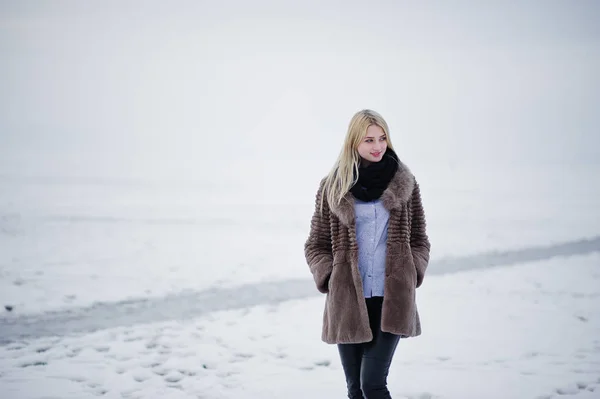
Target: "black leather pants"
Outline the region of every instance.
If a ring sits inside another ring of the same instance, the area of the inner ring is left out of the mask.
[[[374,338],[371,342],[358,344],[338,344],[338,348],[347,383],[348,393],[348,399],[387,399],[391,397],[387,387],[387,378],[389,370],[400,336],[381,331],[380,327],[383,297],[366,298],[371,330]]]

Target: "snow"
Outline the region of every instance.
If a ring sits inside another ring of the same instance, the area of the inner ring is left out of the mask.
[[[314,288],[303,252],[318,183],[335,159],[351,114],[365,106],[381,112],[388,121],[396,150],[420,182],[432,248],[430,269],[417,297],[424,335],[401,341],[388,380],[394,398],[495,399],[600,398],[600,143],[598,138],[600,91],[597,24],[599,7],[543,3],[516,6],[500,2],[449,5],[384,2],[366,10],[363,3],[338,4],[312,1],[283,4],[263,0],[205,5],[185,0],[177,8],[162,2],[43,5],[1,4],[0,123],[0,307],[0,365],[0,399],[78,398],[328,398],[345,396],[345,383],[336,348],[319,341],[324,298]]]
[[[0,348],[0,372],[3,390],[9,398],[87,397],[100,394],[107,397],[223,398],[286,397],[292,399],[310,397],[342,397],[346,394],[343,373],[336,348],[319,341],[324,297],[317,297],[237,310],[215,312],[202,317],[108,329],[84,335],[78,334],[18,341]],[[527,263],[516,266],[466,272],[428,278],[417,295],[424,328],[422,336],[401,340],[387,381],[395,398],[413,398],[594,398],[600,394],[600,320],[598,316],[598,301],[600,297],[600,253]],[[29,381],[45,381],[30,385]]]
[[[316,172],[302,178],[300,164],[278,161],[284,171],[296,178],[282,186],[269,183],[286,179],[282,172],[256,168],[251,171],[266,179],[251,186],[244,184],[244,171],[222,183],[215,179],[200,187],[191,180],[168,181],[147,177],[141,182],[131,178],[121,185],[117,177],[95,181],[89,177],[67,178],[57,182],[46,179],[0,179],[3,236],[0,263],[4,265],[0,282],[0,304],[11,304],[19,314],[91,306],[96,303],[161,297],[187,290],[199,290],[286,279],[303,279],[307,277],[302,244],[307,235],[307,226],[314,208],[314,196],[319,177]],[[431,240],[433,261],[479,254],[484,252],[515,250],[594,238],[598,235],[600,186],[581,183],[596,179],[600,166],[572,165],[567,169],[561,165],[521,163],[517,173],[487,164],[484,171],[465,161],[461,165],[431,163],[414,171],[421,183]],[[460,225],[460,234],[451,234],[456,227]],[[207,191],[202,186],[217,187]],[[558,185],[562,190],[551,192]]]

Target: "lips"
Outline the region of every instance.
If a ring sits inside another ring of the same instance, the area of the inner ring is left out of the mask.
[[[382,152],[379,152],[375,153],[371,153],[371,155],[377,158],[382,154]]]

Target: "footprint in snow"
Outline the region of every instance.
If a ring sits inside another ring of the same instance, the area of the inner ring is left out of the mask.
[[[250,353],[236,353],[234,356],[237,358],[247,359],[255,357],[254,356],[254,355]]]
[[[86,385],[90,388],[96,388],[101,386],[102,385],[95,383],[91,382]]]
[[[46,366],[47,364],[46,362],[42,361],[35,361],[33,362],[27,362],[20,365],[21,368],[33,367]]]
[[[140,341],[144,339],[144,337],[140,336],[131,336],[133,337],[128,337],[123,340],[123,342],[133,342]]]
[[[147,344],[146,343],[146,348],[149,349],[153,349],[157,348],[159,344],[156,342],[151,342]]]
[[[327,367],[331,365],[331,362],[328,360],[324,360],[316,362],[315,363],[316,366]]]
[[[108,390],[102,387],[101,384],[92,383],[88,383],[87,386],[88,387],[90,392],[94,394],[94,396],[102,396],[109,392],[108,391]]]
[[[133,379],[137,382],[143,382],[151,378],[152,376],[153,375],[149,372],[145,372],[141,370],[138,370],[132,374]]]
[[[163,347],[156,352],[160,355],[168,355],[172,353],[172,350],[170,348],[166,347]]]
[[[39,353],[43,353],[49,350],[50,349],[52,348],[48,347],[41,347],[35,350],[37,351],[35,352]]]
[[[579,382],[572,384],[569,386],[556,389],[556,393],[560,395],[573,395],[579,393],[579,391],[584,390],[587,386],[587,384],[582,382]]]
[[[111,347],[105,346],[100,346],[95,348],[95,350],[98,352],[104,353],[109,352],[110,348]]]
[[[181,369],[178,369],[179,373],[180,373],[184,376],[191,377],[195,376],[197,373],[193,371]]]
[[[163,363],[153,360],[145,360],[140,363],[140,365],[141,367],[146,368],[154,368],[159,366]]]
[[[169,370],[165,368],[159,367],[157,367],[152,370],[154,373],[160,376],[164,376],[168,374],[169,372]]]
[[[169,383],[176,383],[185,377],[183,375],[176,371],[171,371],[171,372],[164,376],[165,381]]]

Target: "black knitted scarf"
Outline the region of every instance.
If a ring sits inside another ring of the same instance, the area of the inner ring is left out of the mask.
[[[395,152],[391,149],[387,148],[386,152],[383,156],[381,161],[375,163],[371,163],[365,167],[359,167],[358,179],[356,183],[350,190],[353,196],[361,201],[368,202],[378,199],[383,193],[392,179],[398,168],[398,158]]]

